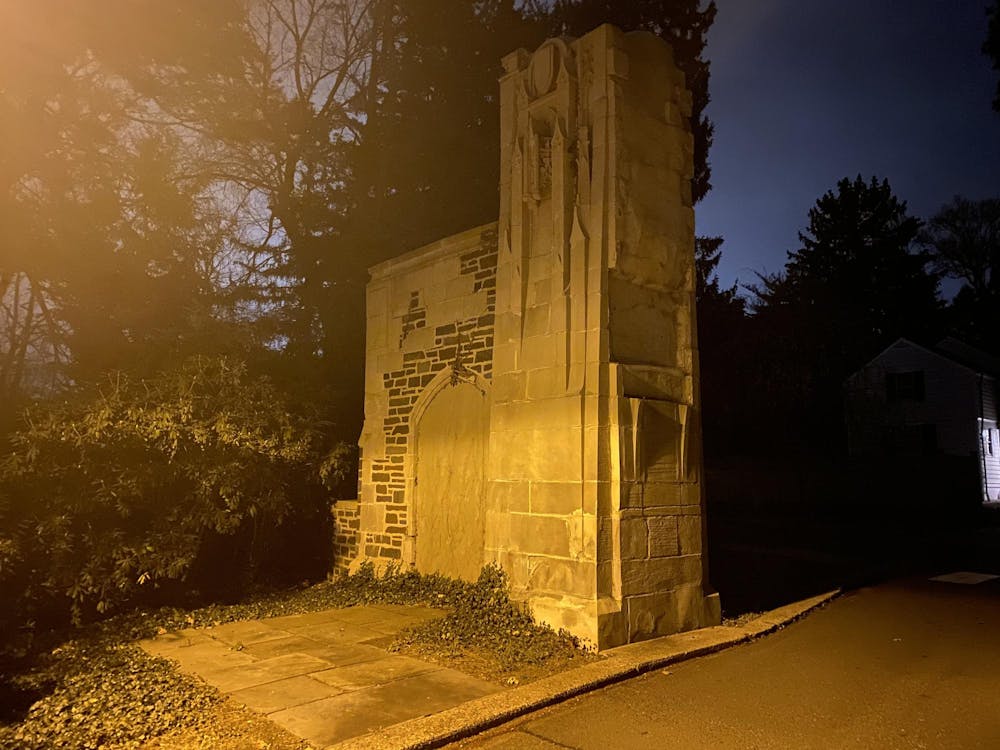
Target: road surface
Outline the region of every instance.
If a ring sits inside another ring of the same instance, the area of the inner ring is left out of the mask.
[[[756,642],[683,663],[580,697],[455,745],[466,750],[519,750],[644,748],[688,750],[734,748],[849,748],[861,750],[981,748],[1000,749],[1000,579],[974,584],[936,582],[922,576],[850,592],[801,621]]]

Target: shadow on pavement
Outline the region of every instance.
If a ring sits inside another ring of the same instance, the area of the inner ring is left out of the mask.
[[[849,589],[907,575],[965,570],[1000,573],[1000,508],[984,507],[975,513],[957,517],[916,513],[880,515],[865,512],[850,520],[803,513],[756,511],[753,515],[709,511],[709,580],[720,594],[725,617],[766,610],[836,588]]]

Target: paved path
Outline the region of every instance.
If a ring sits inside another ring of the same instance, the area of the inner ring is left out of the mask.
[[[690,750],[736,748],[899,749],[1000,748],[1000,579],[969,585],[928,580],[924,576],[849,593],[781,632],[753,643],[680,664],[571,700],[459,745],[470,749],[509,750],[655,748]]]
[[[406,626],[443,615],[440,609],[379,604],[261,620],[230,623],[210,628],[183,630],[140,643],[150,653],[178,661],[181,671],[199,676],[236,700],[261,713],[284,728],[320,748],[419,716],[435,713],[502,689],[498,686],[419,660],[387,653],[386,648],[395,633]]]

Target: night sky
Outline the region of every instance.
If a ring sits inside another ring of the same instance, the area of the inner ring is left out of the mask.
[[[715,123],[715,143],[710,153],[713,189],[697,207],[698,234],[725,237],[719,273],[724,284],[756,282],[754,271],[773,273],[783,269],[787,251],[799,248],[797,233],[807,225],[809,208],[842,177],[887,177],[896,195],[907,203],[911,213],[926,219],[957,194],[973,199],[1000,197],[1000,115],[990,108],[998,77],[981,51],[986,32],[986,0],[717,0],[718,16],[709,36],[707,55],[711,62],[709,115]]]

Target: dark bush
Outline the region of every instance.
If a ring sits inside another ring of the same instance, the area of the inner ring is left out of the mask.
[[[221,358],[195,358],[153,379],[138,381],[115,375],[98,394],[33,407],[11,439],[11,451],[0,463],[0,592],[5,600],[4,630],[23,627],[71,607],[77,619],[101,613],[162,586],[213,593],[235,592],[260,579],[268,559],[296,557],[313,565],[285,564],[284,571],[300,580],[325,573],[329,487],[348,473],[350,452],[340,447],[328,451],[317,421],[290,413],[279,393],[264,379],[249,377],[243,365]],[[297,535],[292,544],[282,538],[286,529]]]

